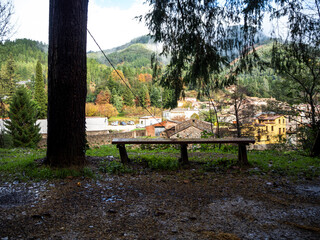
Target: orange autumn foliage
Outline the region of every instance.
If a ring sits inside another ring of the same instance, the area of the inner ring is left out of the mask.
[[[108,90],[104,90],[106,91],[99,91],[101,92],[97,95],[95,103],[98,104],[105,104],[110,103],[111,95],[110,91]]]
[[[86,103],[86,116],[89,117],[96,116],[105,117],[109,118],[113,116],[117,116],[118,114],[118,112],[116,108],[111,104],[102,104]]]
[[[138,75],[138,80],[141,82],[151,82],[152,80],[152,75],[147,73],[142,73]]]
[[[99,109],[100,116],[103,116],[109,118],[113,116],[117,116],[118,114],[118,112],[116,108],[111,104],[100,104],[102,105],[98,105]]]
[[[121,84],[125,84],[125,83],[129,86],[131,86],[128,80],[129,79],[126,79],[122,71],[120,70],[116,70],[118,71],[113,70],[111,73],[111,78],[112,80],[120,82]]]

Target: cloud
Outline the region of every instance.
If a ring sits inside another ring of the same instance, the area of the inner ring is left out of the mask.
[[[96,4],[94,0],[90,0],[89,5],[88,28],[103,50],[119,46],[128,42],[134,38],[144,35],[148,33],[148,31],[144,23],[139,23],[135,17],[146,13],[148,9],[147,5],[143,4],[144,1],[138,0],[128,9],[124,10],[117,7],[111,8],[107,8],[101,7]],[[98,48],[88,35],[88,50],[97,50]]]
[[[13,0],[14,8],[15,13],[13,17],[13,23],[15,23],[15,30],[16,32],[13,37],[14,39],[19,38],[27,38],[48,43],[48,35],[49,13],[49,0]]]
[[[102,48],[103,49],[108,49],[119,46],[128,42],[134,38],[148,33],[148,31],[144,24],[145,23],[139,23],[134,17],[146,13],[148,9],[147,5],[143,4],[143,0],[135,0],[133,4],[127,9],[121,9],[118,7],[103,7],[98,4],[96,0],[89,0],[88,24],[88,28]],[[15,14],[13,20],[16,27],[16,33],[11,39],[22,38],[26,38],[43,42],[48,43],[49,6],[49,0],[13,0],[15,8]],[[87,49],[97,51],[98,48],[88,34],[88,42]]]

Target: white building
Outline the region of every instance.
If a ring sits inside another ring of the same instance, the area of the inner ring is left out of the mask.
[[[89,117],[91,118],[86,118],[86,131],[100,131],[109,130],[108,123],[108,118],[96,117]],[[42,134],[46,134],[47,132],[47,119],[40,119],[35,123],[40,125],[40,133]],[[0,131],[4,130],[5,129],[2,118],[1,120],[0,118]]]
[[[167,119],[168,120],[172,120],[176,118],[183,117],[187,120],[190,119],[193,114],[195,114],[199,115],[199,110],[197,109],[190,109],[180,108],[176,108],[171,110],[165,111],[163,111],[163,117]]]
[[[139,119],[139,123],[141,126],[142,127],[150,126],[151,125],[162,122],[162,118],[151,116],[143,116],[145,117],[140,117]]]

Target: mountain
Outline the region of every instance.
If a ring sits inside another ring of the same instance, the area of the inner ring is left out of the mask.
[[[151,56],[153,53],[152,47],[153,49],[156,45],[149,36],[143,36],[136,38],[125,44],[108,50],[103,50],[104,52],[110,60],[113,65],[124,65],[132,67],[136,67],[139,68],[148,66],[150,63]],[[100,63],[109,66],[111,65],[109,63],[102,53],[99,51],[97,52],[88,52],[87,57],[95,59]]]
[[[137,43],[144,44],[153,43],[153,42],[149,36],[145,35],[137,38],[136,38],[125,44],[117,47],[105,50],[103,50],[106,55],[111,53],[123,50],[129,47],[134,44],[139,44]],[[102,54],[100,51],[96,52],[92,51],[89,51],[88,54],[91,57]]]

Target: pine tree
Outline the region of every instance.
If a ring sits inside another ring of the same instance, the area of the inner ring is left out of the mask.
[[[37,113],[34,104],[32,104],[31,100],[28,95],[26,89],[23,87],[17,89],[12,98],[11,105],[10,103],[9,118],[11,120],[5,120],[5,125],[9,134],[12,136],[13,144],[16,147],[36,147],[41,138],[39,125],[36,124],[37,117]]]
[[[112,105],[116,108],[118,112],[121,112],[122,110],[123,105],[123,101],[122,97],[118,95],[114,95],[113,98],[113,100]]]
[[[130,90],[129,88],[126,88],[123,94],[123,101],[124,105],[129,106],[133,106],[134,104],[134,96]]]
[[[36,70],[35,89],[35,93],[34,98],[38,106],[38,118],[46,118],[47,112],[47,98],[45,92],[44,86],[44,82],[42,70],[42,66],[40,62],[41,61],[38,61],[36,66]]]
[[[10,54],[5,64],[1,69],[1,87],[5,96],[9,97],[9,101],[14,91],[16,83],[15,80],[16,76],[15,71],[15,67],[16,67],[14,59],[12,55],[13,54]]]
[[[159,108],[161,107],[161,90],[157,87],[153,86],[151,89],[150,96],[151,105]]]

